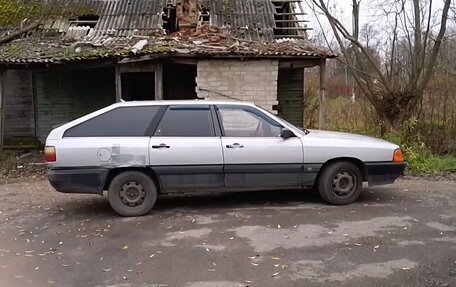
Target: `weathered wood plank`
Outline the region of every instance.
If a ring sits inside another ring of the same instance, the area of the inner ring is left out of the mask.
[[[319,101],[319,128],[320,130],[325,128],[325,120],[326,116],[325,113],[326,109],[325,105],[326,83],[326,59],[321,59],[320,68],[320,80]]]

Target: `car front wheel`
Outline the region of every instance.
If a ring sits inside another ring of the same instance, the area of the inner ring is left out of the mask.
[[[109,202],[114,211],[123,216],[129,217],[136,216],[141,216],[147,214],[154,206],[157,199],[157,189],[153,180],[147,175],[141,172],[135,171],[127,171],[119,174],[112,180],[109,186],[108,197]]]
[[[360,195],[362,187],[362,176],[361,172],[357,166],[350,162],[341,161],[339,162],[334,162],[325,168],[319,178],[318,183],[318,190],[321,197],[326,203],[337,205],[343,205],[353,203]]]

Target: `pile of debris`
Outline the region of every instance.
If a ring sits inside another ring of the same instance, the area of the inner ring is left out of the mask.
[[[167,35],[162,31],[149,36],[134,35],[130,37],[116,37],[107,35],[95,38],[86,37],[82,40],[76,40],[61,34],[52,36],[41,37],[43,32],[36,31],[33,36],[17,39],[6,44],[0,46],[0,57],[9,61],[32,62],[46,62],[117,57],[125,57],[130,55],[153,54],[184,54],[207,55],[268,55],[319,56],[323,55],[334,56],[329,50],[317,46],[305,39],[279,39],[272,43],[268,43],[244,39],[234,36],[234,32],[229,29],[215,27],[205,23],[193,28],[189,28]]]
[[[309,41],[304,39],[300,40],[294,39],[280,39],[273,43],[266,43],[255,41],[251,41],[233,36],[232,34],[217,27],[211,26],[206,23],[195,28],[177,32],[162,37],[150,39],[148,45],[143,47],[147,52],[148,48],[165,47],[169,48],[171,52],[183,54],[193,53],[198,54],[225,54],[232,53],[247,54],[252,53],[276,55],[289,54],[287,53],[313,55],[311,54],[322,53],[332,54],[326,49],[318,47]]]
[[[72,44],[71,48],[77,47],[74,51],[78,53],[84,52],[84,47],[96,48],[107,53],[115,52],[115,55],[141,54],[162,53],[193,54],[257,54],[280,55],[292,54],[296,55],[303,54],[303,55],[324,54],[333,55],[327,49],[319,47],[304,39],[280,39],[273,43],[266,43],[239,38],[231,34],[228,29],[224,29],[209,25],[209,23],[204,23],[194,28],[190,28],[175,32],[168,35],[154,35],[149,37],[143,36],[134,36],[130,38],[113,38],[109,37],[104,39],[81,41]]]

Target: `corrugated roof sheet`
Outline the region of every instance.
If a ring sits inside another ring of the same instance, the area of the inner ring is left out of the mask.
[[[162,30],[162,21],[161,14],[168,1],[164,0],[46,0],[42,5],[46,7],[55,7],[49,9],[48,15],[50,20],[46,22],[45,29],[52,29],[66,31],[71,26],[67,16],[73,12],[77,15],[79,11],[89,12],[100,16],[99,23],[95,26],[93,36],[98,37],[106,35],[118,37],[129,37],[133,35],[150,35]],[[218,27],[229,27],[231,32],[239,37],[251,40],[266,41],[270,42],[274,40],[273,29],[275,25],[274,18],[274,6],[270,0],[200,0],[200,3],[211,10],[211,24]],[[175,3],[178,0],[171,0]]]
[[[45,0],[43,5],[49,5],[58,8],[49,10],[49,19],[40,31],[35,32],[33,36],[16,40],[0,47],[0,63],[50,63],[87,59],[111,58],[131,56],[131,47],[141,39],[147,38],[149,43],[140,53],[175,55],[189,54],[193,55],[246,56],[261,56],[330,57],[335,56],[326,49],[314,46],[308,40],[292,42],[285,44],[276,43],[274,37],[274,6],[270,0],[200,0],[211,12],[210,25],[216,28],[216,37],[202,38],[195,29],[166,36],[163,30],[161,14],[168,1],[164,0]],[[88,14],[100,15],[98,22],[91,33],[82,41],[67,39],[64,34],[70,27],[69,15],[73,8]],[[78,46],[75,42],[82,42],[82,47]],[[13,31],[10,25],[6,30]],[[0,26],[0,39],[2,31]]]

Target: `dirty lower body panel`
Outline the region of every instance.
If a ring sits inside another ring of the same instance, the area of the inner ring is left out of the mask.
[[[67,168],[63,169],[48,169],[48,179],[51,185],[58,191],[64,193],[74,193],[97,194],[102,195],[105,182],[109,169],[103,168]]]
[[[378,185],[394,183],[395,180],[403,174],[405,169],[407,165],[406,163],[384,162],[380,162],[378,163],[366,163],[367,172],[368,176],[368,180],[369,186],[373,186]]]

